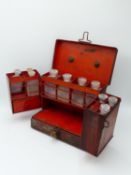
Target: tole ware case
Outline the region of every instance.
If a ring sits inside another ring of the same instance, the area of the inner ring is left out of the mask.
[[[40,81],[40,94],[41,102],[36,104],[37,107],[41,106],[42,110],[33,116],[31,120],[31,124],[32,128],[36,129],[42,132],[52,136],[65,142],[75,146],[92,154],[93,155],[98,156],[113,136],[114,129],[117,115],[120,103],[120,97],[116,97],[118,100],[116,104],[112,106],[110,110],[105,116],[100,113],[100,101],[98,95],[102,93],[106,94],[108,97],[113,96],[105,92],[107,88],[110,85],[113,71],[116,59],[117,49],[113,47],[111,47],[93,44],[80,40],[78,42],[58,39],[56,41],[53,60],[52,69],[59,69],[59,74],[57,78],[50,77],[48,72],[41,76]],[[79,77],[83,77],[87,78],[88,82],[86,86],[84,87],[78,85],[77,80]],[[72,78],[71,82],[64,82],[61,76],[65,73],[69,73],[72,74]],[[101,85],[99,89],[95,90],[91,88],[91,82],[95,80],[99,81]],[[104,102],[108,104],[108,100]]]

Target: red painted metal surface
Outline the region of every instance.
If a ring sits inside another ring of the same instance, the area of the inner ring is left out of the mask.
[[[59,70],[61,74],[69,72],[70,73],[76,78],[79,77],[85,77],[90,81],[95,80],[99,80],[102,84],[106,85],[110,84],[114,66],[116,58],[117,53],[117,49],[113,47],[109,47],[105,46],[92,44],[80,42],[61,40],[57,40],[56,42],[54,54],[53,63],[53,68],[55,68]]]
[[[13,109],[13,113],[22,112],[29,110],[31,110],[36,109],[41,107],[41,101],[39,96],[34,97],[22,99],[14,100],[12,102]]]

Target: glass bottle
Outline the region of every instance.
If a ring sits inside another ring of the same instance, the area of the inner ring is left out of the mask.
[[[24,91],[24,83],[23,82],[19,82],[17,83],[11,84],[11,93],[14,94],[19,93],[23,93]]]
[[[66,87],[60,86],[58,86],[57,91],[57,99],[62,101],[65,102],[69,103],[70,99],[70,89]]]
[[[49,83],[45,82],[44,85],[44,95],[45,95],[51,98],[56,98],[56,85],[52,83]]]
[[[27,95],[30,96],[35,96],[39,95],[39,80],[31,80],[27,82]]]
[[[84,96],[85,96],[84,92],[79,91],[75,90],[72,91],[71,99],[71,103],[77,106],[84,107]]]
[[[87,92],[85,100],[86,107],[90,105],[96,98],[96,95],[92,94],[88,94]]]

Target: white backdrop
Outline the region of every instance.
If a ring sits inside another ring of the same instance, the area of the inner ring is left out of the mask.
[[[44,174],[76,174],[76,175],[89,173],[94,174],[120,174],[130,174],[129,164],[131,164],[130,152],[131,143],[128,136],[131,131],[130,126],[131,121],[130,116],[131,95],[130,91],[131,87],[130,73],[131,53],[130,45],[131,39],[131,24],[130,20],[131,14],[131,0],[21,0],[0,0],[0,85],[0,108],[1,113],[0,122],[0,150],[0,173],[5,175],[9,174]],[[120,96],[123,100],[119,114],[115,134],[116,136],[100,157],[96,159],[77,149],[60,142],[52,143],[49,137],[30,129],[30,119],[32,114],[36,112],[36,111],[18,114],[16,118],[12,117],[9,99],[8,87],[5,74],[12,71],[17,68],[24,69],[31,67],[38,69],[41,74],[49,70],[51,66],[55,41],[57,38],[61,38],[71,40],[76,40],[81,38],[83,31],[90,31],[90,38],[94,43],[114,46],[119,49],[118,55],[115,67],[111,86],[108,91],[113,94]]]

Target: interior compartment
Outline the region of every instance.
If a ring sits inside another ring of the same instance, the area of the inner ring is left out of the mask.
[[[81,130],[82,130],[83,116],[83,109],[76,106],[72,106],[67,103],[63,103],[60,101],[54,101],[51,99],[43,99],[43,101],[47,104],[42,107],[44,108],[43,112],[50,111],[52,112],[49,112],[52,116],[53,117],[49,116],[54,119],[50,119],[54,122],[53,126],[57,126],[59,128],[60,126],[60,128],[73,134],[76,134],[80,136]],[[54,117],[54,113],[55,111],[55,116],[57,117]],[[60,123],[57,123],[57,121],[60,121]],[[46,113],[42,113],[45,115],[46,115]],[[41,113],[41,117],[42,119],[42,115]],[[56,124],[55,122],[56,119]],[[47,123],[50,124],[52,123]],[[71,121],[70,119],[71,117]],[[57,125],[58,124],[60,125]]]
[[[81,136],[82,132],[82,128],[83,118],[82,112],[76,112],[68,110],[63,109],[59,106],[55,106],[57,105],[53,106],[50,106],[46,109],[37,113],[34,117],[33,115],[33,119],[39,120],[40,121],[46,123],[55,127],[57,127],[64,130],[68,132],[76,135]]]
[[[105,94],[109,96],[108,97],[105,101],[102,102],[98,99],[100,98],[96,98],[91,104],[88,108],[89,110],[93,112],[98,114],[99,116],[100,114],[100,105],[103,104],[110,104],[108,102],[108,98],[112,96],[112,95],[108,94]],[[114,96],[112,97],[116,97],[118,100],[118,102],[113,106],[109,106],[111,107],[110,112],[111,112],[120,101],[120,98],[113,95]]]

